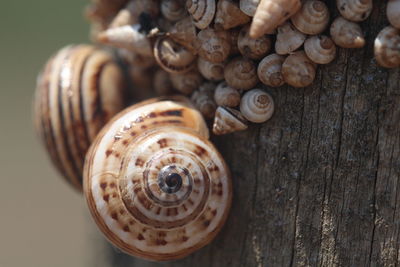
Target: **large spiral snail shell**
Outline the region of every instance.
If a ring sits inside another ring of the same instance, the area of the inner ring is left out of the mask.
[[[328,8],[324,2],[316,0],[307,0],[303,5],[299,12],[292,16],[291,20],[294,26],[300,31],[306,34],[314,35],[323,32],[328,25],[329,21],[329,17],[330,17]]]
[[[109,53],[89,45],[71,45],[60,50],[48,61],[38,80],[35,98],[35,129],[42,140],[53,162],[57,168],[76,189],[81,190],[83,165],[86,151],[102,126],[115,114],[124,108],[125,102],[124,96],[126,81],[125,76],[114,58]]]
[[[162,100],[158,101],[152,100],[131,107],[121,113],[101,131],[87,155],[84,174],[84,191],[91,214],[104,235],[116,246],[126,253],[142,258],[158,261],[178,259],[183,257],[211,242],[225,222],[231,204],[232,190],[230,174],[225,162],[214,146],[207,140],[208,134],[207,126],[199,113],[184,100],[175,99],[175,101]]]
[[[216,12],[216,1],[214,0],[187,0],[186,3],[186,7],[193,20],[193,22],[197,28],[202,29],[204,29],[208,27],[214,18],[214,16]]]

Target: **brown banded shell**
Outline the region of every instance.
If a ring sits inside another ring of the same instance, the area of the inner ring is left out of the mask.
[[[242,12],[249,16],[253,17],[255,14],[257,8],[260,2],[260,0],[240,0],[239,5]]]
[[[87,155],[84,174],[84,190],[87,203],[92,216],[100,229],[110,242],[123,251],[133,256],[155,261],[175,260],[186,256],[211,242],[223,226],[231,206],[232,186],[228,167],[220,154],[208,139],[207,127],[201,115],[186,101],[176,101],[161,100],[156,102],[152,100],[132,106],[121,113],[101,131]]]
[[[271,43],[271,39],[266,35],[264,35],[258,38],[252,39],[254,38],[250,38],[249,33],[250,26],[244,26],[241,30],[239,34],[238,41],[238,48],[241,54],[246,57],[253,59],[260,59],[264,57],[270,50],[272,45]]]
[[[302,7],[296,14],[291,17],[291,20],[294,26],[300,31],[306,34],[313,35],[319,34],[323,32],[327,28],[329,21],[329,17],[330,17],[328,8],[324,2],[316,0],[307,0],[302,6]]]
[[[278,26],[284,22],[293,15],[300,9],[301,5],[300,0],[262,0],[258,6],[251,25],[250,32],[250,36],[253,38],[257,38],[262,36],[262,35],[270,33],[275,30],[277,26]]]
[[[189,95],[194,91],[199,88],[202,83],[203,79],[199,72],[194,70],[193,70],[186,73],[178,74],[171,74],[170,77],[173,87],[180,92],[185,95]]]
[[[226,66],[224,72],[224,76],[226,81],[228,85],[234,88],[239,89],[248,90],[254,87],[258,82],[257,72],[255,63],[252,60],[241,57],[237,57],[229,62]]]
[[[337,17],[331,25],[330,30],[331,37],[335,43],[337,45],[344,48],[360,48],[365,45],[365,41],[363,33],[361,27],[356,23],[347,20],[342,17]]]
[[[243,117],[239,111],[226,107],[218,107],[216,111],[213,126],[213,133],[216,135],[222,135],[232,133],[238,131],[244,130],[248,128],[246,119]]]
[[[305,87],[309,85],[314,81],[316,73],[316,68],[317,68],[316,64],[307,57],[304,51],[298,51],[288,56],[285,60],[282,66],[282,75],[286,83],[294,87]]]
[[[199,56],[197,63],[197,65],[198,69],[202,76],[208,80],[215,81],[223,80],[224,78],[224,70],[225,64],[223,63],[214,63],[206,60],[200,57]]]
[[[182,46],[174,42],[171,38],[165,37],[159,37],[156,42],[154,46],[154,55],[158,64],[166,71],[172,73],[185,73],[191,70],[195,65],[195,61],[196,57],[189,51]]]
[[[235,107],[239,105],[241,97],[239,91],[227,85],[228,84],[224,81],[220,83],[219,83],[215,90],[214,95],[214,99],[216,103],[218,106]]]
[[[400,30],[395,28],[391,26],[387,26],[380,32],[375,40],[374,46],[374,50],[375,58],[379,65],[388,68],[400,67]]]
[[[387,7],[386,11],[387,17],[391,25],[396,28],[400,29],[400,0],[389,0],[387,4]]]
[[[128,4],[122,9],[118,13],[110,24],[109,28],[118,28],[122,26],[131,25],[140,23],[139,17],[143,14],[148,15],[151,19],[155,19],[159,13],[159,5],[158,0],[130,0]],[[111,0],[107,2],[112,2]]]
[[[367,19],[369,16],[372,10],[373,6],[373,1],[371,0],[336,0],[338,10],[343,17],[351,21],[359,22]]]
[[[36,131],[46,148],[52,161],[60,172],[76,189],[81,190],[83,165],[86,152],[96,135],[107,121],[115,114],[124,108],[125,102],[126,78],[122,69],[117,63],[114,57],[107,52],[89,45],[71,45],[60,50],[49,60],[38,79],[35,100],[35,125]]]
[[[241,114],[248,120],[255,123],[262,123],[270,119],[274,112],[274,103],[273,99],[269,94],[264,91],[260,89],[252,89],[244,94],[241,100],[240,107]]]
[[[214,18],[214,17],[216,10],[216,1],[214,0],[187,0],[186,3],[186,7],[193,20],[193,22],[197,28],[202,29],[206,29],[210,24]]]
[[[290,22],[286,22],[277,28],[277,38],[275,44],[275,50],[277,54],[284,55],[289,54],[293,52],[303,45],[304,42],[306,38],[306,35],[296,29]]]
[[[177,21],[184,18],[187,14],[184,0],[162,0],[160,5],[161,7],[161,12],[164,17],[170,21]]]
[[[197,54],[198,46],[197,31],[190,17],[186,17],[181,20],[177,21],[167,34],[176,42],[180,44],[186,48],[194,54]]]
[[[314,36],[310,37],[305,41],[304,48],[306,55],[314,62],[318,64],[327,64],[331,62],[335,59],[336,53],[336,47],[332,39],[326,36]]]
[[[199,56],[209,61],[216,63],[220,63],[226,60],[229,55],[230,51],[230,39],[229,35],[227,31],[219,31],[208,28],[199,32],[197,37],[200,45],[198,52]]]
[[[212,119],[214,116],[217,106],[214,100],[214,92],[216,87],[215,84],[209,82],[205,82],[200,86],[198,90],[197,90],[192,94],[191,99],[196,108],[200,111],[203,116],[208,119]]]
[[[248,16],[240,10],[238,3],[231,0],[219,0],[218,2],[217,9],[214,22],[214,28],[218,30],[227,30],[235,27],[241,25],[248,23],[250,21],[250,17]]]
[[[172,82],[170,78],[170,74],[169,73],[162,69],[158,69],[155,73],[153,82],[153,86],[154,90],[158,96],[162,96],[169,95],[173,93],[173,87]]]
[[[257,73],[259,78],[262,83],[269,86],[276,87],[282,86],[285,82],[282,75],[282,65],[285,59],[285,57],[277,54],[271,54],[261,60],[258,66]]]

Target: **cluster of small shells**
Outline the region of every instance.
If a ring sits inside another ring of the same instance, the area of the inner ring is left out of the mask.
[[[336,0],[340,15],[332,20],[329,8],[323,1],[313,0],[179,0],[120,0],[116,1],[94,0],[86,13],[92,24],[92,37],[96,42],[118,48],[120,55],[128,62],[134,86],[146,91],[154,90],[157,95],[167,95],[177,91],[182,94],[190,96],[195,105],[207,119],[214,119],[213,132],[218,135],[246,129],[248,122],[263,123],[272,116],[274,105],[272,97],[260,88],[277,87],[287,84],[294,87],[306,87],[314,81],[318,64],[328,64],[335,59],[337,46],[344,48],[361,48],[366,44],[359,22],[368,19],[373,7],[372,0]],[[400,66],[400,0],[390,0],[387,6],[388,19],[392,25],[382,30],[375,42],[375,56],[379,65],[390,68]]]

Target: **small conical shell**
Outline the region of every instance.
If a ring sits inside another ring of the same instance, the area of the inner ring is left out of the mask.
[[[242,12],[249,16],[253,17],[255,14],[257,8],[260,2],[260,0],[240,0],[239,6],[240,4],[240,10],[241,8]]]
[[[400,0],[389,0],[387,6],[387,17],[392,26],[397,28],[400,29]]]
[[[159,37],[156,42],[154,46],[154,55],[158,64],[165,70],[171,73],[184,73],[190,71],[195,65],[195,61],[196,57],[182,46],[176,43],[171,39],[167,37]]]
[[[257,38],[267,33],[270,33],[286,20],[289,18],[299,10],[301,6],[300,0],[261,0],[253,19],[250,30],[250,36],[253,38]]]
[[[184,0],[162,0],[161,3],[161,12],[162,14],[167,20],[172,21],[177,21],[185,17],[187,14]]]
[[[203,116],[208,119],[212,119],[214,117],[217,106],[214,100],[214,98],[215,84],[208,82],[206,82],[201,85],[199,89],[192,94],[191,99],[196,108],[200,111]]]
[[[239,91],[227,85],[226,81],[219,83],[217,87],[216,88],[214,95],[214,99],[218,106],[220,106],[235,107],[239,105],[241,97]]]
[[[197,31],[190,17],[186,17],[181,20],[177,21],[167,34],[176,42],[180,44],[186,48],[194,54],[197,54],[198,46]]]
[[[264,35],[256,39],[250,38],[249,33],[250,26],[244,26],[241,30],[239,34],[238,41],[238,48],[241,54],[246,57],[253,59],[260,59],[262,58],[270,51],[271,47],[271,39],[266,35]]]
[[[180,74],[171,74],[170,77],[173,87],[180,92],[185,95],[189,95],[194,91],[198,89],[202,83],[203,79],[199,72],[198,72],[194,70],[191,71],[186,73]]]
[[[361,27],[356,23],[347,20],[342,17],[339,17],[335,19],[330,28],[331,37],[336,44],[337,45],[344,48],[362,48],[365,44],[365,40],[362,31]]]
[[[245,24],[250,21],[250,17],[241,11],[237,3],[230,0],[219,0],[218,2],[217,9],[214,22],[214,28],[218,30],[225,30],[233,28],[237,26]]]
[[[109,28],[117,28],[122,26],[135,24],[139,23],[139,16],[144,13],[148,15],[152,18],[156,18],[159,13],[159,4],[157,0],[131,0],[125,7],[119,11],[119,12],[110,24]],[[111,2],[113,1],[108,1]]]
[[[324,2],[316,0],[307,0],[302,7],[296,14],[291,17],[291,20],[294,26],[300,31],[306,34],[313,35],[320,34],[325,30],[328,25],[329,21],[329,12],[328,8]]]
[[[262,83],[269,86],[276,87],[282,86],[285,82],[282,75],[282,65],[285,59],[285,57],[277,54],[271,54],[266,57],[262,60],[261,61],[258,66],[257,73],[259,78]]]
[[[248,120],[255,123],[262,123],[270,119],[274,112],[274,103],[273,99],[269,94],[264,91],[260,89],[252,89],[244,94],[241,100],[240,106],[240,110],[243,116]]]
[[[290,22],[287,22],[278,27],[277,32],[277,38],[275,44],[275,49],[277,54],[284,55],[289,54],[293,52],[303,45],[304,42],[306,38],[306,35],[296,29]]]
[[[230,108],[224,107],[218,107],[216,111],[213,126],[213,133],[217,135],[222,135],[231,133],[247,129],[246,119],[243,117],[239,111]]]
[[[298,51],[287,57],[282,66],[282,74],[285,82],[294,87],[305,87],[309,85],[314,81],[316,73],[316,64],[307,57],[304,51]]]
[[[218,31],[208,28],[199,32],[197,37],[200,45],[198,52],[199,56],[209,61],[216,63],[220,63],[226,60],[229,55],[230,51],[230,39],[229,35],[227,31]]]
[[[199,71],[202,75],[202,76],[208,80],[215,81],[223,80],[224,78],[224,70],[225,64],[223,63],[214,63],[206,60],[200,57],[199,57],[197,62],[197,66]]]
[[[203,29],[207,28],[212,21],[214,17],[216,10],[216,4],[215,0],[187,0],[186,5],[186,7],[193,20],[193,22],[197,28],[202,29]]]
[[[348,20],[357,22],[365,20],[368,18],[372,10],[373,6],[373,1],[371,0],[337,0],[337,7],[341,15]]]
[[[142,55],[147,56],[153,56],[151,44],[145,33],[141,32],[139,23],[134,25],[129,25],[123,26],[116,28],[112,28],[100,33],[99,34],[97,39],[100,43],[116,47],[128,49]]]
[[[400,67],[400,30],[395,28],[391,26],[387,26],[380,32],[375,40],[374,48],[375,58],[379,65],[388,68]]]
[[[154,90],[158,96],[162,96],[169,95],[173,93],[173,86],[170,78],[170,74],[169,73],[162,69],[158,69],[155,73],[153,81],[153,86]]]
[[[255,63],[252,60],[241,57],[237,57],[229,62],[226,66],[224,72],[224,76],[226,81],[228,85],[236,89],[248,90],[254,87],[258,82],[257,71]]]
[[[332,39],[326,36],[312,36],[305,41],[304,48],[306,55],[314,62],[318,64],[327,64],[334,60],[336,55],[336,47]]]

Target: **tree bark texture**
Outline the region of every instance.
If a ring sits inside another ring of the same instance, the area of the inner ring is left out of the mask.
[[[339,49],[337,59],[331,64],[319,67],[316,80],[312,86],[302,89],[298,89],[287,86],[275,89],[267,89],[273,96],[277,107],[273,118],[265,124],[253,125],[246,131],[214,139],[215,143],[227,161],[233,174],[234,198],[232,210],[223,230],[211,244],[185,259],[167,263],[154,263],[136,259],[110,249],[109,259],[112,266],[329,266],[397,266],[400,262],[399,244],[400,200],[400,98],[399,69],[389,70],[378,67],[373,57],[373,42],[379,31],[388,24],[386,18],[386,1],[374,1],[375,7],[369,19],[361,24],[366,33],[367,45],[364,49],[350,50]],[[326,1],[332,10],[336,10],[335,1]]]

